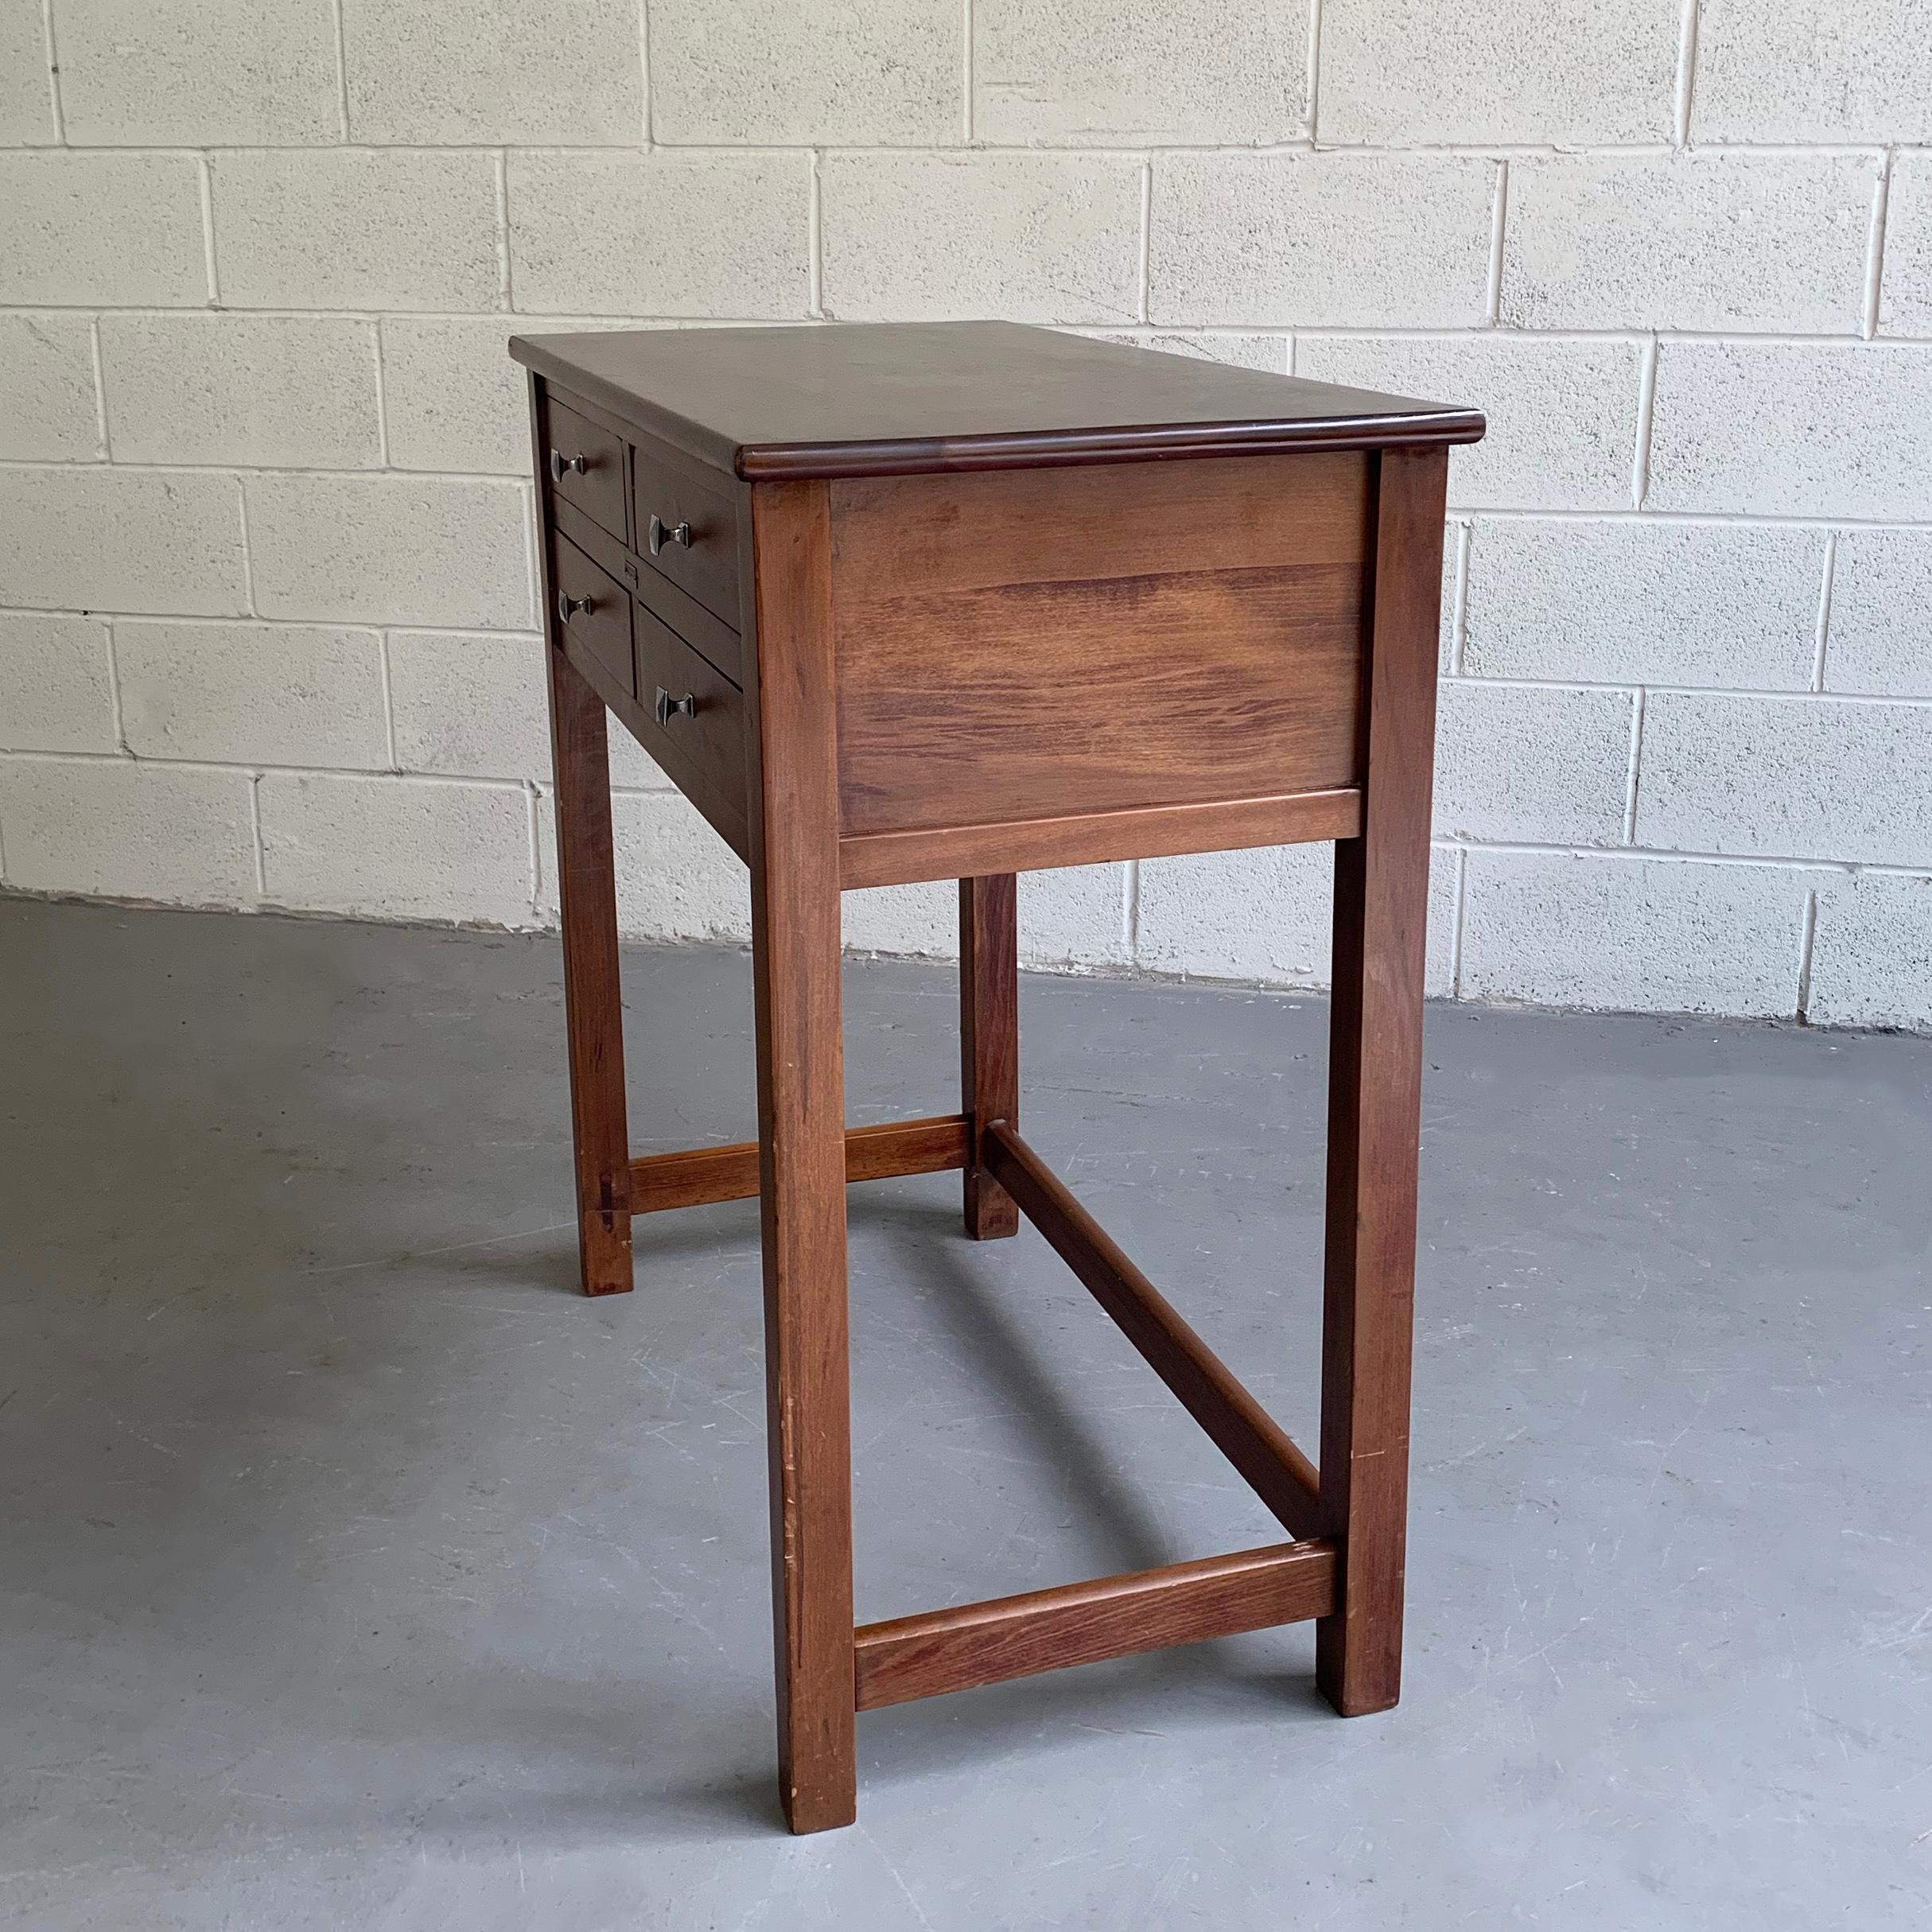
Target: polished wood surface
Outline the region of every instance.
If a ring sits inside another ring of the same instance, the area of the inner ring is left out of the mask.
[[[1443,528],[1447,461],[1443,451],[1388,451],[1379,460],[1374,590],[1367,670],[1366,793],[1362,836],[1338,845],[1335,869],[1320,1448],[1320,1529],[1346,1549],[1342,1604],[1317,1628],[1317,1681],[1339,1712],[1355,1716],[1394,1705],[1400,1689],[1425,970],[1440,595],[1436,542]]]
[[[1335,1603],[1336,1546],[1328,1541],[1301,1541],[1186,1562],[867,1625],[857,1631],[857,1704],[865,1711],[1101,1660],[1228,1636],[1327,1615]]]
[[[627,490],[625,479],[625,445],[617,432],[552,395],[544,401],[540,433],[539,476],[547,472],[554,491],[621,542],[627,538]]]
[[[842,827],[849,837],[956,824],[965,806],[979,823],[1347,787],[1356,782],[1360,652],[1369,517],[1366,459],[1345,453],[1228,460],[1197,465],[1129,465],[1079,472],[901,477],[833,485]]]
[[[985,1131],[996,1121],[1017,1126],[1019,1115],[1018,942],[1017,877],[1011,873],[959,880],[962,1105],[967,1121],[969,1157],[965,1164],[964,1215],[967,1234],[979,1240],[1010,1237],[1019,1229],[1019,1207],[986,1168],[982,1152]]]
[[[757,584],[750,822],[774,1602],[781,1798],[791,1829],[811,1832],[852,1821],[856,1814],[850,1444],[836,742],[827,504],[824,484],[803,482],[763,494],[753,511]]]
[[[1316,1534],[1322,1526],[1317,1472],[1308,1459],[1027,1143],[1008,1126],[997,1122],[985,1130],[981,1153],[993,1175],[1163,1381],[1280,1522],[1298,1537]]]
[[[760,1144],[755,1141],[640,1156],[631,1160],[631,1211],[635,1215],[754,1197],[760,1192]],[[847,1129],[845,1137],[845,1178],[847,1183],[952,1170],[967,1166],[970,1142],[967,1117],[958,1114]]]
[[[593,1296],[629,1291],[633,1288],[626,1094],[605,703],[569,659],[558,611],[553,542],[539,546],[548,710],[554,777],[554,811],[581,1287]],[[534,375],[527,384],[535,467],[542,476],[546,466],[546,400]]]
[[[1002,322],[621,332],[512,337],[510,354],[565,391],[593,400],[647,435],[727,472],[751,479],[876,475],[1181,458],[1257,451],[1474,441],[1483,433],[1480,414],[1406,398],[1308,381]]]
[[[944,878],[992,869],[1002,863],[1026,870],[1060,868],[1107,861],[1354,837],[1360,827],[1361,794],[1353,787],[1199,804],[1131,807],[993,823],[965,823],[904,831],[847,836],[841,841],[841,883],[848,889]]]
[[[634,1215],[758,1195],[761,1202],[780,1798],[792,1829],[813,1832],[855,1817],[857,1711],[1075,1664],[1312,1617],[1320,1688],[1344,1714],[1385,1709],[1399,1693],[1423,960],[1446,448],[1481,433],[1477,414],[996,325],[639,332],[518,340],[532,374],[583,1283],[593,1293],[628,1287]],[[1337,842],[1320,1471],[1019,1134],[1018,872],[1309,840]],[[1029,1219],[1296,1541],[855,1627],[845,1188],[851,1180],[962,1169],[966,1233],[998,1238]],[[751,871],[759,1141],[632,1157],[626,1141],[605,711],[627,727]],[[839,905],[843,889],[939,879],[958,881],[960,947],[960,1113],[849,1130],[844,1121]]]

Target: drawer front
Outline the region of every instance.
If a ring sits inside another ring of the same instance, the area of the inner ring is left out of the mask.
[[[640,606],[636,612],[636,690],[639,709],[649,724],[643,746],[715,824],[722,819],[742,838],[746,814],[746,751],[744,694],[713,665]]]
[[[1355,452],[849,480],[831,485],[842,829],[862,834],[1347,788],[1359,782],[1360,672],[1370,511],[1368,460]]]
[[[625,445],[617,436],[552,398],[548,401],[546,461],[551,486],[559,496],[575,505],[620,542],[626,540]]]
[[[632,638],[632,604],[628,593],[562,534],[552,533],[556,608],[552,614],[558,636],[589,654],[629,693],[636,693]]]
[[[737,505],[721,479],[717,490],[703,484],[683,468],[644,445],[634,451],[634,550],[646,563],[734,629],[740,624]],[[653,550],[653,519],[656,520],[657,547]]]

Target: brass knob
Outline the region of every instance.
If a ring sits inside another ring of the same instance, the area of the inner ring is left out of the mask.
[[[567,592],[559,591],[557,601],[557,608],[559,621],[566,624],[575,612],[589,612],[594,608],[593,598],[587,597],[573,598]]]
[[[694,540],[689,522],[681,521],[674,525],[667,525],[659,515],[653,513],[648,519],[647,542],[651,555],[658,555],[667,542],[689,549]]]
[[[550,472],[554,483],[560,484],[565,474],[573,471],[582,474],[587,472],[587,460],[585,455],[580,453],[566,458],[559,449],[554,447],[550,451],[549,461]]]
[[[664,686],[659,686],[655,690],[654,716],[659,727],[667,726],[674,716],[695,717],[698,702],[690,692],[674,700]]]

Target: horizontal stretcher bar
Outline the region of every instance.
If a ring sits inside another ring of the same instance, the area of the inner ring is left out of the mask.
[[[985,1165],[1282,1525],[1297,1537],[1312,1537],[1321,1529],[1318,1472],[1308,1459],[1084,1208],[1032,1148],[1007,1123],[994,1121],[984,1132],[982,1153]]]
[[[759,1144],[752,1142],[637,1157],[630,1161],[630,1211],[635,1215],[756,1196],[760,1192]],[[845,1176],[847,1183],[962,1168],[966,1165],[970,1146],[966,1117],[957,1114],[849,1129],[845,1137]]]
[[[1308,1541],[1202,1559],[861,1626],[856,1631],[856,1707],[861,1711],[1105,1659],[1179,1646],[1331,1615],[1338,1602],[1339,1569],[1335,1545],[1328,1541]]]

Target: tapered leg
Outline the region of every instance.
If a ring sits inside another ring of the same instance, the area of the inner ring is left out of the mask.
[[[628,1132],[605,709],[601,699],[554,643],[546,649],[555,787],[554,804],[582,1287],[592,1296],[624,1292],[633,1287]]]
[[[757,560],[757,667],[751,843],[780,1794],[790,1827],[799,1833],[848,1824],[856,1817],[856,1670],[853,1600],[849,1406],[835,708],[829,589],[830,547],[824,484],[760,485],[752,500]]]
[[[983,1129],[996,1120],[1017,1126],[1019,1100],[1017,877],[1009,873],[960,880],[962,1110],[969,1120],[969,1159],[964,1172],[964,1213],[967,1234],[980,1240],[1014,1235],[1019,1226],[1019,1207],[983,1167],[980,1157]]]
[[[1323,1530],[1343,1545],[1342,1602],[1336,1613],[1317,1623],[1317,1680],[1337,1711],[1350,1716],[1389,1708],[1400,1693],[1430,798],[1446,456],[1440,451],[1385,453],[1379,457],[1375,558],[1367,676],[1364,818],[1362,835],[1336,846],[1320,1485]]]

